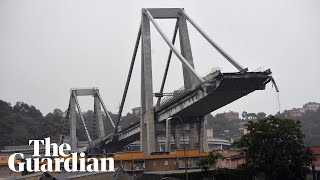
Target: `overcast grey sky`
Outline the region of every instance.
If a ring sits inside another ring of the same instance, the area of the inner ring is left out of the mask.
[[[266,69],[271,68],[274,77],[280,89],[281,110],[300,106],[309,101],[320,101],[319,89],[320,45],[320,0],[272,0],[259,1],[253,0],[215,1],[211,0],[205,1],[177,1],[172,0],[146,1],[126,1],[78,0],[71,1],[61,0],[50,1],[38,0],[23,1],[7,0],[0,0],[0,98],[13,104],[17,101],[23,101],[37,107],[45,114],[51,111],[55,108],[66,109],[68,105],[70,88],[77,87],[99,87],[103,99],[109,111],[116,112],[120,102],[133,50],[141,15],[141,8],[156,7],[184,7],[186,11],[210,37],[242,65],[252,70],[259,68]],[[189,30],[194,59],[195,67],[199,74],[204,74],[214,67],[221,67],[223,72],[237,71],[207,43],[189,24]],[[215,112],[232,111],[240,111],[276,113],[278,109],[275,90],[268,84],[266,91],[257,91]],[[152,40],[154,92],[159,91],[160,84],[169,49],[152,26]],[[128,96],[125,111],[140,105],[140,49]],[[181,65],[177,58],[173,58],[165,91],[170,92],[183,85]],[[160,20],[159,23],[167,35],[171,38],[174,27],[174,20]],[[93,98],[80,98],[80,103],[84,110],[93,109]]]

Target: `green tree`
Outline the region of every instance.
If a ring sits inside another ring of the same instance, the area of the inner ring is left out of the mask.
[[[5,148],[3,146],[28,144],[28,140],[33,139],[43,139],[42,133],[43,117],[41,112],[33,106],[22,102],[17,102],[13,107],[7,102],[0,100],[0,130],[1,134],[0,139],[0,149]]]
[[[257,113],[257,119],[262,119],[266,117],[266,113],[262,112],[258,112],[260,113]]]
[[[203,157],[199,160],[198,165],[202,170],[202,171],[209,172],[210,168],[213,167],[211,168],[215,169],[216,162],[220,159],[224,158],[223,157],[222,154],[218,153],[214,153],[210,152],[208,156],[204,157]]]
[[[301,126],[300,122],[289,119],[281,119],[274,117],[263,119],[255,122],[251,121],[248,122],[247,126],[249,133],[243,136],[235,145],[246,149],[246,162],[250,169],[254,171],[264,172],[267,179],[304,179],[312,159],[312,154],[309,148],[305,147],[303,140],[304,136],[301,130]]]
[[[62,131],[64,127],[67,130],[69,130],[69,128],[63,126],[66,124],[64,123],[65,119],[63,116],[63,112],[59,109],[55,108],[52,113],[48,113],[44,118],[44,124],[42,127],[44,130],[44,137],[50,137],[52,142],[58,143],[60,139],[60,135],[62,135]],[[69,124],[67,123],[66,125],[68,126]],[[69,134],[65,134],[63,135],[67,135]]]

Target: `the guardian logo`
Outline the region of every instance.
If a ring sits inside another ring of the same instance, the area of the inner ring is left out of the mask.
[[[114,172],[114,158],[86,158],[84,153],[76,153],[69,153],[71,150],[71,145],[64,143],[59,146],[55,143],[50,143],[50,138],[46,138],[43,140],[29,140],[29,146],[33,143],[34,147],[34,151],[33,158],[24,158],[24,154],[20,153],[15,153],[10,156],[8,161],[8,165],[11,170],[15,172],[21,172],[25,170],[25,167],[28,172],[40,172],[38,171],[47,172],[60,172],[62,168],[61,165],[62,164],[65,171],[70,172]],[[40,143],[45,146],[45,157],[40,159]],[[15,162],[16,156],[19,156],[26,161],[24,162],[18,162],[18,168],[15,167]],[[52,155],[50,150],[52,146]],[[107,167],[107,160],[108,162],[108,170]]]

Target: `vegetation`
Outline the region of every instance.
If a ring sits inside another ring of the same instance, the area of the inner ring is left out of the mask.
[[[274,117],[271,117],[254,122],[250,120],[247,125],[249,133],[245,135],[237,142],[235,144],[239,147],[245,148],[247,166],[254,172],[264,172],[267,179],[304,179],[312,159],[312,152],[304,144],[303,140],[304,136],[301,130],[301,126],[300,121],[296,121],[289,119],[282,119]]]
[[[216,162],[220,159],[224,158],[223,157],[222,154],[218,153],[216,153],[210,152],[208,156],[204,157],[203,157],[199,160],[198,165],[202,170],[203,171],[209,172],[209,170],[214,169],[215,169]]]
[[[64,114],[65,110],[55,109],[51,112],[43,116],[41,112],[35,107],[22,102],[18,102],[14,105],[0,100],[0,131],[2,135],[0,138],[0,149],[7,145],[24,145],[28,143],[28,139],[33,139],[37,138],[50,137],[54,141],[58,141],[62,132],[64,125],[68,135],[69,133],[69,123],[64,124],[65,119]],[[241,130],[248,121],[256,121],[267,116],[262,112],[256,113],[258,114],[247,112],[242,112],[239,119],[230,121],[226,119],[222,113],[213,116],[210,114],[207,115],[208,128],[213,129],[214,137],[227,139],[239,140],[243,133]],[[314,112],[310,111],[305,113],[300,118],[290,117],[289,111],[284,111],[283,113],[279,113],[275,116],[282,118],[288,118],[296,120],[300,120],[303,132],[306,136],[304,140],[307,145],[311,146],[316,145],[320,145],[320,110]],[[125,126],[129,125],[135,121],[139,120],[139,116],[129,113],[122,118],[120,126]],[[94,116],[93,111],[90,110],[82,113],[89,130],[89,133],[92,134],[92,120]],[[77,113],[78,118],[77,125],[77,137],[82,141],[88,140],[87,139],[82,123],[78,114]],[[105,133],[111,133],[114,129],[106,116],[104,116]],[[117,120],[117,115],[109,112],[113,120]]]
[[[22,102],[18,102],[13,106],[9,103],[0,100],[0,130],[1,134],[0,139],[0,148],[2,148],[6,145],[15,145],[28,144],[28,139],[35,139],[42,138],[41,133],[42,135],[41,128],[43,124],[43,118],[41,112],[34,107]]]
[[[243,119],[227,120],[223,114],[218,114],[213,117],[210,113],[207,117],[208,127],[213,129],[215,137],[225,134],[225,129],[232,135],[228,137],[240,137],[239,128],[246,123],[249,133],[245,135],[235,143],[239,147],[244,148],[246,155],[246,166],[239,168],[242,170],[230,170],[216,169],[210,172],[210,167],[214,167],[218,159],[222,158],[221,154],[210,153],[208,157],[204,157],[199,161],[199,165],[203,170],[212,174],[216,177],[234,177],[234,175],[249,174],[256,172],[264,172],[268,179],[303,179],[308,169],[312,155],[310,151],[305,145],[319,145],[320,141],[320,110],[314,112],[310,111],[303,114],[300,118],[290,117],[290,112],[286,111],[279,113],[274,117],[269,115],[266,119],[266,114],[262,112],[256,114],[244,112],[241,115]],[[52,141],[58,142],[63,128],[67,130],[66,134],[69,134],[69,123],[65,123],[64,110],[56,109],[44,116],[36,107],[27,104],[23,102],[17,102],[13,107],[10,103],[0,100],[0,150],[5,146],[20,145],[27,145],[29,139],[42,139],[46,137],[51,137]],[[92,120],[94,117],[94,112],[90,110],[82,113],[89,130],[90,135],[93,136],[92,127]],[[134,122],[139,120],[139,116],[129,113],[123,117],[120,126],[127,126]],[[77,138],[82,141],[87,139],[82,123],[77,113]],[[106,134],[111,133],[113,129],[107,117],[103,115]],[[116,120],[118,115],[110,113],[112,119]],[[195,178],[199,174],[194,174]],[[307,138],[305,139],[304,132]],[[203,174],[203,177],[207,175]]]
[[[218,138],[227,139],[231,139],[238,140],[244,134],[241,130],[249,120],[254,122],[260,119],[267,117],[271,117],[271,115],[267,115],[262,112],[256,113],[258,114],[246,112],[245,111],[239,114],[242,118],[230,121],[226,119],[223,113],[217,114],[214,117],[210,114],[207,115],[207,121],[208,123],[207,128],[213,129],[214,137]],[[305,136],[304,141],[306,145],[311,146],[320,145],[320,109],[317,111],[308,111],[303,113],[301,117],[293,117],[290,115],[290,111],[286,110],[281,113],[274,115],[279,118],[286,119],[292,119],[296,121],[300,121],[302,131]]]
[[[44,117],[41,112],[33,106],[22,102],[17,102],[13,107],[10,103],[0,100],[0,130],[1,134],[0,139],[0,149],[2,149],[6,146],[23,145],[27,145],[29,139],[42,139],[46,137],[50,137],[52,142],[59,142],[62,131],[65,127],[67,136],[69,133],[69,123],[65,123],[65,112],[59,109],[55,109]],[[91,137],[93,136],[93,130],[92,126],[93,124],[94,112],[90,110],[82,113],[87,126]],[[87,137],[80,119],[79,114],[77,114],[77,136],[78,140],[82,141],[86,141]],[[139,119],[139,116],[129,113],[121,119],[124,119],[120,122],[120,126],[126,126]],[[103,116],[106,134],[113,132],[113,128],[109,120],[106,116]],[[117,115],[113,114],[109,112],[112,119],[116,120]],[[99,129],[96,127],[96,131]],[[95,132],[96,136],[98,132]]]
[[[296,120],[301,122],[302,130],[303,134],[305,135],[305,139],[304,140],[306,145],[311,146],[320,145],[320,130],[319,132],[320,126],[320,109],[317,110],[319,111],[308,111],[304,113],[301,117],[291,117],[289,111],[285,110],[282,114],[278,113],[276,116],[280,118],[288,118]]]

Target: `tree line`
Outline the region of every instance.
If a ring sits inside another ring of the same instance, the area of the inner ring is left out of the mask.
[[[0,100],[0,130],[1,134],[0,139],[0,149],[2,149],[6,146],[27,145],[30,139],[42,139],[50,136],[52,142],[59,142],[60,137],[63,133],[63,129],[67,130],[64,135],[69,135],[69,124],[66,120],[65,115],[65,111],[59,109],[55,109],[51,112],[44,116],[35,106],[22,102],[18,102],[14,105],[11,105],[10,103]],[[84,119],[90,135],[92,137],[95,131],[96,136],[98,128],[93,129],[94,112],[90,110],[81,113]],[[77,137],[79,141],[86,141],[87,137],[78,113],[77,114]],[[129,113],[123,117],[121,123],[120,121],[120,126],[126,126],[135,121],[139,120],[139,116]],[[113,133],[113,128],[107,116],[103,116],[104,125],[106,134]],[[117,115],[110,112],[109,113],[113,120],[117,120]]]
[[[241,138],[243,134],[238,129],[243,128],[248,121],[252,121],[255,122],[262,119],[274,116],[283,119],[292,119],[295,121],[300,121],[303,134],[305,135],[304,140],[305,144],[311,146],[320,145],[320,108],[316,111],[307,111],[303,113],[301,117],[293,117],[290,115],[290,111],[286,110],[280,113],[280,112],[274,115],[268,115],[264,112],[254,113],[244,111],[239,115],[239,119],[233,120],[231,121],[227,120],[223,113],[219,113],[214,116],[210,114],[207,117],[207,128],[213,129],[213,133],[214,137],[223,138],[227,138],[225,139],[231,138],[237,140]],[[228,129],[228,133],[223,132]]]
[[[58,142],[63,128],[65,127],[67,136],[69,133],[69,123],[65,123],[65,116],[64,118],[65,111],[59,109],[55,109],[51,112],[44,116],[35,106],[22,102],[18,102],[14,105],[4,101],[0,100],[0,130],[1,134],[0,139],[0,149],[4,149],[4,146],[21,145],[27,145],[29,139],[41,139],[49,136],[53,141]],[[270,116],[272,115],[267,115],[263,112],[256,113],[242,112],[241,114],[241,118],[229,122],[222,113],[213,116],[210,114],[207,115],[207,127],[212,129],[215,137],[239,139],[242,135],[239,130],[245,123],[251,120],[256,121]],[[304,142],[308,145],[320,145],[320,110],[314,112],[310,111],[305,113],[300,117],[289,117],[291,114],[286,111],[275,115],[276,117],[293,119],[301,122],[302,131],[305,136]],[[87,111],[82,113],[82,114],[88,127],[90,135],[93,135],[92,124],[94,116],[94,112],[90,110]],[[129,125],[135,121],[139,120],[138,116],[129,112],[128,114],[121,118],[120,126],[124,126]],[[83,141],[87,140],[82,123],[78,113],[77,116],[77,136],[79,140]],[[106,116],[103,116],[106,134],[113,132],[113,128],[109,120]],[[117,120],[117,115],[109,112],[113,120]],[[228,130],[228,136],[219,136],[225,134],[224,130]]]

